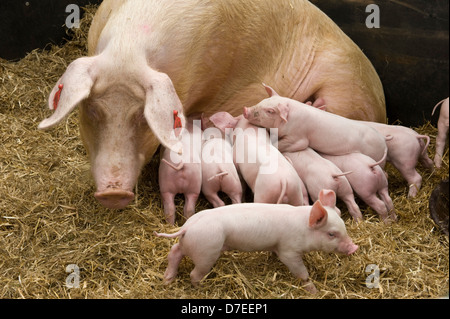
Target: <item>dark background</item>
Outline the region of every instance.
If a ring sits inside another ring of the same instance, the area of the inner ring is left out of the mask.
[[[81,17],[83,13],[82,7],[90,3],[95,4],[101,3],[101,0],[0,0],[0,58],[8,60],[16,60],[21,58],[34,49],[39,48],[44,48],[48,43],[57,44],[62,44],[64,38],[68,39],[65,26],[65,20],[70,13],[65,12],[67,4],[76,4],[80,6],[80,11]]]
[[[431,119],[431,111],[436,103],[449,96],[449,0],[443,0],[333,0],[310,0],[339,25],[346,34],[359,46],[374,65],[381,79],[385,91],[388,119],[390,123],[400,120],[404,126],[420,126],[427,119]],[[369,14],[365,12],[366,6],[373,3],[378,5],[380,10],[380,29],[368,29],[365,24],[366,19]],[[432,123],[436,123],[438,115],[432,117]]]
[[[438,101],[449,96],[449,0],[310,0],[339,25],[347,35],[357,43],[374,65],[381,79],[385,91],[388,117],[390,124],[399,119],[404,126],[419,126],[428,118],[435,124],[438,116],[431,117],[432,108]],[[44,48],[48,43],[62,44],[67,36],[64,25],[67,14],[64,10],[68,4],[74,3],[81,7],[89,3],[100,3],[100,0],[0,0],[0,57],[9,60],[16,60],[21,58],[28,52],[36,48]],[[365,11],[368,4],[377,4],[380,9],[380,29],[368,29],[365,22],[368,15]]]

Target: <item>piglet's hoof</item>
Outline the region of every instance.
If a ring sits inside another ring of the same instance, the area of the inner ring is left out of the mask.
[[[303,288],[307,291],[312,294],[316,294],[318,291],[314,284],[309,280],[303,285]]]

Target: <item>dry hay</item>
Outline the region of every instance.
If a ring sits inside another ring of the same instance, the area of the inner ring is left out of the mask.
[[[46,100],[51,88],[70,62],[85,53],[87,27],[95,8],[90,8],[80,30],[75,30],[74,39],[61,47],[52,47],[47,51],[35,50],[19,62],[13,63],[0,60],[0,119],[1,123],[0,146],[0,298],[310,298],[283,264],[270,252],[255,253],[225,252],[198,290],[191,286],[189,276],[193,264],[187,257],[181,263],[177,280],[170,286],[163,285],[162,280],[167,261],[166,256],[174,240],[153,237],[153,231],[173,231],[164,221],[157,180],[158,156],[147,166],[138,183],[136,200],[124,211],[111,211],[100,206],[93,197],[94,188],[85,151],[78,136],[77,112],[71,115],[66,123],[48,132],[37,131],[37,124],[51,112],[46,107]],[[442,169],[430,172],[418,167],[424,179],[422,190],[416,198],[407,198],[407,185],[395,169],[388,167],[390,190],[400,222],[390,225],[383,224],[375,213],[360,202],[366,221],[358,224],[352,222],[348,213],[343,214],[350,235],[360,247],[356,254],[346,257],[316,252],[307,254],[304,259],[311,276],[320,292],[313,298],[436,298],[448,294],[449,267],[448,258],[448,237],[442,235],[429,216],[428,199],[434,187],[443,179],[448,177],[448,149]],[[66,266],[76,264],[80,269],[80,288],[66,288]],[[376,264],[380,271],[380,288],[368,288],[365,283],[367,277],[366,266]],[[433,142],[428,151],[433,156],[436,130],[429,122],[416,130],[432,137]],[[210,207],[203,197],[198,202],[198,210]],[[182,212],[182,199],[177,197],[178,213]]]

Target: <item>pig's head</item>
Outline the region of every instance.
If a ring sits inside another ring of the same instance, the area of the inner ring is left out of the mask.
[[[79,104],[80,108],[80,131],[82,140],[90,157],[91,169],[97,188],[95,196],[103,206],[113,209],[125,208],[134,197],[133,190],[142,169],[154,154],[160,142],[165,146],[177,152],[181,152],[181,144],[174,131],[174,111],[178,112],[179,121],[184,128],[185,124],[182,106],[170,79],[166,74],[155,71],[149,67],[131,70],[117,70],[100,56],[80,58],[71,63],[52,91],[49,98],[49,108],[55,111],[51,116],[40,123],[39,129],[47,129],[56,125],[66,118]]]
[[[269,95],[269,98],[263,100],[259,103],[249,108],[244,107],[243,114],[246,119],[252,124],[263,127],[268,128],[278,128],[282,125],[288,121],[289,109],[288,102],[289,104],[289,99],[279,96],[270,86],[264,85],[266,90]]]
[[[336,210],[336,196],[333,190],[322,190],[319,195],[319,200],[316,201],[312,207],[309,219],[309,228],[311,231],[311,236],[308,238],[314,250],[319,250],[327,252],[333,252],[348,255],[353,254],[358,248],[358,246],[354,244],[349,236],[348,236],[344,222],[339,216]]]

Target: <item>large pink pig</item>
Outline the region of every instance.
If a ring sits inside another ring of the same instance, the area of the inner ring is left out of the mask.
[[[386,144],[388,148],[387,161],[391,162],[399,171],[409,184],[409,189],[408,196],[415,197],[420,189],[422,180],[421,175],[417,172],[416,167],[418,160],[425,168],[432,169],[433,167],[433,162],[428,156],[427,150],[430,140],[428,136],[419,134],[410,128],[399,125],[389,125],[371,122],[361,122],[367,125],[374,128],[386,137]]]
[[[347,207],[349,212],[354,219],[355,220],[359,221],[363,219],[361,212],[355,200],[352,188],[345,175],[351,175],[352,171],[343,172],[334,164],[330,161],[323,158],[312,149],[307,147],[306,149],[298,152],[286,152],[282,154],[289,158],[296,172],[304,183],[310,196],[313,201],[316,201],[320,190],[326,188],[334,191],[341,200],[343,200]]]
[[[325,190],[319,194],[319,200],[312,206],[295,207],[290,205],[262,204],[250,203],[230,205],[200,212],[187,221],[179,231],[173,234],[155,233],[155,235],[170,238],[180,237],[179,243],[175,244],[171,249],[168,256],[169,263],[164,275],[164,280],[167,285],[174,280],[177,274],[179,264],[184,256],[189,256],[196,265],[190,275],[192,283],[196,286],[200,283],[201,279],[206,276],[219,257],[222,251],[236,249],[244,251],[273,251],[297,278],[301,279],[305,289],[313,293],[317,291],[314,285],[310,280],[308,272],[302,260],[302,255],[307,252],[317,250],[352,255],[358,248],[347,234],[345,224],[336,212],[336,198],[333,191]]]
[[[182,154],[177,153],[168,148],[162,149],[162,156],[159,171],[159,183],[164,209],[166,221],[171,224],[175,224],[175,216],[176,208],[174,202],[175,194],[184,194],[185,201],[184,208],[184,216],[187,218],[191,217],[195,212],[196,203],[201,191],[202,183],[202,174],[201,149],[202,133],[200,125],[200,120],[198,125],[194,125],[193,120],[188,120],[186,124],[186,129],[183,130],[181,136],[182,150]]]
[[[244,117],[252,124],[267,128],[277,128],[279,137],[278,147],[281,152],[294,152],[303,150],[309,147],[319,152],[332,155],[341,155],[356,152],[365,154],[378,161],[384,157],[387,150],[385,138],[374,129],[354,120],[349,119],[285,97],[278,95],[273,88],[263,85],[270,97],[249,108],[244,107]]]
[[[442,159],[449,130],[449,97],[448,99],[443,100],[436,105],[433,110],[432,115],[433,115],[437,107],[442,103],[438,123],[438,134],[436,138],[436,151],[434,159],[434,162],[437,168],[441,168]]]
[[[263,129],[259,129],[247,121],[242,115],[235,118],[231,114],[224,112],[218,112],[208,119],[218,128],[227,134],[233,141],[233,159],[240,173],[247,184],[252,190],[254,194],[254,202],[261,203],[284,203],[296,206],[303,205],[303,199],[302,182],[292,166],[282,154],[271,144],[268,133]]]
[[[378,213],[382,220],[387,223],[397,219],[393,203],[388,190],[388,181],[385,173],[378,163],[366,155],[358,153],[352,153],[347,155],[333,156],[322,154],[321,155],[332,162],[342,170],[347,171],[351,170],[353,173],[346,176],[353,190],[357,195],[361,199]]]
[[[385,101],[381,83],[372,65],[357,46],[321,11],[307,0],[252,0],[240,1],[218,0],[174,0],[170,1],[148,0],[104,0],[93,20],[88,39],[89,56],[80,58],[72,62],[50,93],[49,106],[53,114],[39,124],[39,129],[48,129],[60,123],[79,105],[81,137],[89,155],[94,179],[97,187],[96,198],[106,207],[123,208],[132,200],[134,187],[143,167],[154,154],[160,144],[177,151],[181,148],[179,141],[170,138],[175,123],[171,115],[174,110],[179,112],[180,124],[184,125],[183,113],[188,116],[205,112],[209,115],[225,110],[237,116],[243,107],[253,105],[264,97],[264,91],[259,84],[263,81],[270,83],[285,96],[302,101],[326,97],[328,110],[344,116],[364,120],[385,121]]]

